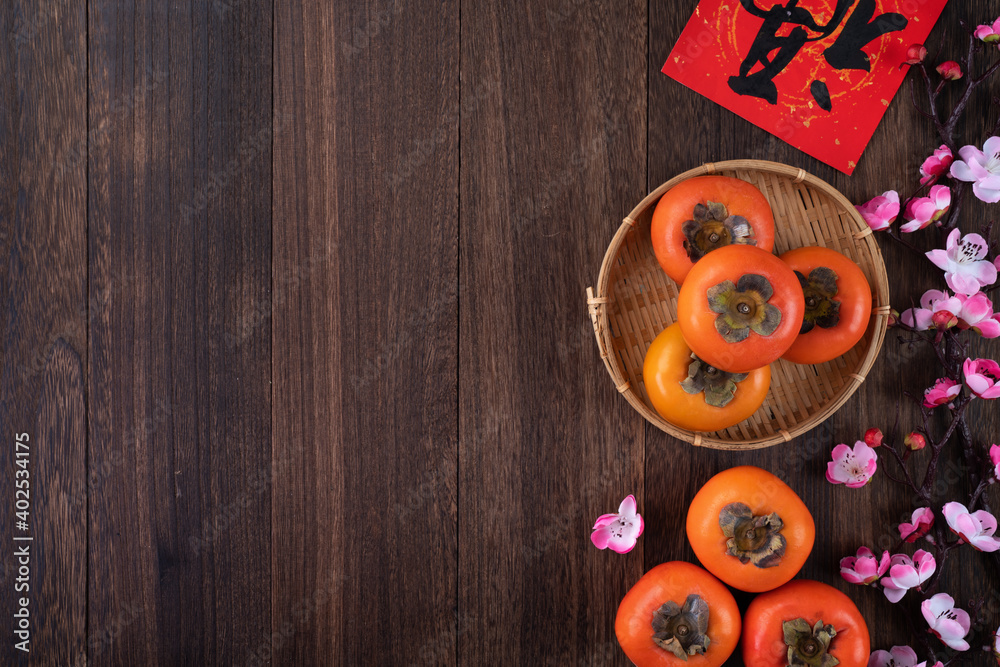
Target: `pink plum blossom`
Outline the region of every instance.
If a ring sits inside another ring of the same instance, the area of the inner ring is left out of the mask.
[[[954,160],[953,152],[946,145],[942,144],[939,148],[934,151],[923,163],[920,168],[921,177],[920,182],[923,186],[929,183],[935,183],[940,177],[948,174],[950,167]]]
[[[993,537],[998,525],[995,517],[984,509],[970,513],[963,503],[950,502],[943,506],[942,512],[952,532],[959,536],[961,542],[968,543],[978,551],[993,552],[1000,550],[1000,539]]]
[[[908,233],[922,229],[934,223],[940,224],[940,221],[950,208],[951,200],[951,191],[949,187],[941,185],[935,185],[931,187],[928,197],[911,198],[907,203],[904,217],[908,222],[900,227],[900,231]]]
[[[869,657],[868,667],[917,667],[917,662],[918,658],[916,652],[908,646],[894,646],[890,651],[880,650],[874,651]]]
[[[947,313],[956,317],[961,310],[962,304],[958,299],[945,291],[937,290],[927,290],[920,299],[920,308],[913,308],[903,311],[899,318],[904,324],[918,330],[926,330],[938,326],[934,317],[936,313]]]
[[[877,453],[863,441],[856,441],[853,449],[845,444],[839,444],[832,450],[832,461],[828,463],[826,475],[827,480],[834,484],[845,484],[849,488],[860,488],[868,484],[877,469]]]
[[[850,583],[855,584],[870,585],[879,579],[888,569],[890,565],[890,555],[888,551],[884,551],[880,559],[876,559],[872,551],[866,547],[862,547],[857,550],[857,555],[840,559],[840,569],[842,577]]]
[[[994,478],[1000,481],[1000,445],[992,444],[989,451],[990,460],[994,467]]]
[[[954,229],[948,236],[945,249],[935,249],[926,253],[927,257],[937,266],[945,272],[945,279],[950,289],[958,294],[972,295],[980,291],[981,286],[994,284],[997,278],[997,268],[993,263],[984,259],[988,250],[988,244],[982,236],[974,233],[962,236],[960,230]]]
[[[971,296],[960,294],[955,297],[961,302],[960,312],[956,314],[958,318],[958,325],[960,329],[972,329],[985,338],[995,338],[1000,336],[1000,314],[994,313],[992,301],[981,291]]]
[[[962,388],[962,384],[954,380],[947,378],[939,378],[932,387],[925,390],[924,394],[923,405],[928,408],[934,408],[944,404],[949,403],[960,394]]]
[[[909,523],[904,522],[900,524],[898,528],[901,539],[908,543],[914,543],[919,539],[927,535],[933,526],[935,519],[934,512],[928,507],[919,508],[913,512]]]
[[[943,79],[954,81],[962,78],[963,74],[961,67],[956,61],[944,61],[936,67],[936,70]]]
[[[974,36],[986,43],[993,44],[1000,42],[1000,17],[991,25],[979,25],[974,32]]]
[[[985,202],[990,203],[1000,202],[1000,137],[994,136],[986,140],[982,151],[971,145],[965,146],[959,150],[960,160],[956,160],[952,165],[950,171],[951,176],[959,180],[973,183],[973,191],[976,197]]]
[[[975,396],[984,399],[995,399],[1000,397],[1000,366],[994,360],[981,358],[975,360],[967,359],[962,366],[966,384]]]
[[[1000,666],[1000,628],[998,628],[994,636],[994,643],[992,649],[993,656],[997,661]]]
[[[932,328],[946,329],[956,325],[963,330],[970,328],[986,338],[1000,337],[1000,314],[993,313],[993,304],[987,296],[981,292],[968,296],[961,294],[953,296],[946,291],[929,290],[921,297],[920,308],[906,309],[900,316],[903,323],[917,330],[926,330]]]
[[[636,513],[637,505],[633,495],[629,495],[621,502],[617,514],[606,514],[599,517],[594,525],[591,538],[594,545],[600,549],[610,548],[617,553],[622,554],[627,553],[633,549],[644,528],[644,524],[640,515]]]
[[[881,231],[890,227],[897,217],[900,211],[900,203],[899,196],[896,191],[890,190],[856,207],[864,220],[874,231]]]
[[[949,647],[957,651],[968,651],[970,647],[965,638],[969,632],[971,624],[970,615],[965,611],[955,607],[954,599],[946,593],[939,593],[921,603],[921,612],[930,627],[930,631]]]
[[[881,580],[885,596],[891,603],[896,603],[905,595],[906,591],[914,588],[920,591],[920,586],[930,578],[936,570],[936,561],[933,555],[923,550],[917,550],[912,558],[902,554],[892,555],[888,575]]]

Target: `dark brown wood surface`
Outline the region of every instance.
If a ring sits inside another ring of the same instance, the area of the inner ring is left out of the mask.
[[[0,427],[8,453],[0,488],[9,509],[0,524],[1,665],[627,665],[613,634],[618,601],[643,572],[668,559],[694,560],[683,531],[685,506],[708,477],[732,465],[755,464],[778,474],[798,491],[817,517],[817,545],[802,574],[847,590],[870,621],[875,648],[913,642],[901,613],[876,590],[848,586],[837,574],[838,560],[862,545],[892,547],[892,526],[913,507],[907,494],[883,479],[855,492],[823,481],[830,447],[859,437],[868,426],[891,427],[902,391],[919,391],[936,377],[923,352],[903,348],[891,334],[869,380],[833,419],[785,447],[741,454],[692,449],[646,424],[615,391],[598,355],[584,300],[618,222],[646,193],[674,175],[706,161],[758,157],[803,167],[859,202],[890,188],[906,189],[935,141],[904,90],[895,98],[852,178],[837,173],[658,72],[697,2],[544,0],[524,5],[462,1],[364,0],[70,2],[13,0],[0,7],[0,337]],[[592,548],[590,524],[631,492],[647,524],[637,549],[624,557]],[[14,649],[18,535],[31,535],[31,653]],[[995,562],[964,553],[943,580],[959,601],[1000,586]],[[934,284],[934,276],[904,251],[883,243],[895,301],[901,305]],[[961,17],[980,24],[997,17],[995,0],[952,2],[929,41],[958,53]],[[30,435],[31,517],[27,531],[14,526],[15,436]],[[983,93],[971,108],[964,138],[979,143],[999,112]],[[976,437],[994,442],[1000,423],[995,405],[979,402],[973,420]],[[963,223],[972,230],[998,210],[969,201]],[[955,459],[938,498],[962,493]],[[993,595],[989,623],[1000,625],[1000,606]],[[981,354],[997,356],[996,343],[983,342]]]

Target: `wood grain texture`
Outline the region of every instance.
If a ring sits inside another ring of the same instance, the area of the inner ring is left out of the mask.
[[[89,609],[91,634],[116,632],[89,652],[89,665],[246,664],[252,647],[270,635],[270,467],[270,328],[260,321],[271,292],[271,3],[140,2],[94,1],[89,3],[90,118],[89,179],[89,249],[91,302],[106,301],[93,318],[90,341],[89,415]]]
[[[0,664],[67,664],[83,649],[86,639],[86,515],[72,498],[84,485],[86,444],[84,380],[87,364],[86,180],[84,170],[62,171],[60,166],[86,136],[86,25],[83,7],[67,8],[57,17],[33,2],[14,1],[0,7],[0,237],[0,412],[0,441],[4,450],[0,494],[5,508],[0,543],[0,609],[6,621],[0,648]],[[21,598],[28,600],[30,640],[27,653],[15,649],[15,615]],[[15,501],[24,499],[24,481],[28,481],[28,530],[15,527]],[[17,466],[15,438],[27,438],[28,467]]]
[[[318,3],[299,1],[279,4],[275,30],[275,123],[284,129],[275,135],[274,190],[273,408],[274,442],[272,654],[275,664],[455,664],[457,552],[457,366],[458,120],[458,3],[416,3],[387,1]]]
[[[459,638],[458,662],[463,665],[502,664],[547,665],[628,664],[614,642],[613,621],[620,598],[645,567],[641,548],[621,557],[595,550],[586,538],[594,516],[614,510],[628,492],[643,498],[643,426],[618,397],[594,353],[593,331],[588,320],[585,290],[595,280],[607,241],[606,232],[645,192],[645,72],[635,64],[645,59],[646,5],[641,2],[577,2],[556,0],[517,7],[465,1],[462,7],[462,136],[460,273],[465,287],[460,310],[459,620],[469,625]]]
[[[891,334],[864,386],[833,420],[786,446],[746,454],[695,449],[646,424],[614,390],[598,356],[585,301],[612,234],[634,203],[669,177],[707,161],[755,157],[803,167],[859,202],[890,188],[907,189],[936,141],[904,90],[894,100],[852,178],[838,173],[659,73],[697,1],[546,0],[517,7],[484,2],[165,0],[12,1],[0,8],[0,407],[0,441],[26,431],[32,442],[33,623],[34,651],[26,659],[0,641],[0,664],[145,665],[629,665],[613,634],[619,600],[644,572],[665,560],[694,560],[684,533],[684,511],[700,485],[723,468],[750,463],[775,472],[799,492],[817,517],[818,543],[802,574],[847,591],[871,621],[874,647],[919,642],[878,590],[847,586],[837,575],[838,560],[862,544],[886,550],[913,501],[883,479],[855,492],[823,480],[829,449],[874,425],[891,428],[902,390],[919,391],[936,377],[925,353],[899,345]],[[591,521],[634,492],[647,528],[637,549],[622,557],[590,546]],[[997,564],[965,549],[941,583],[961,601],[1000,587]],[[882,243],[900,308],[937,280],[918,256]],[[928,43],[961,44],[959,18],[980,24],[996,17],[996,0],[952,1]],[[14,613],[13,527],[0,536],[0,611]],[[982,94],[972,107],[962,143],[980,143],[999,110]],[[973,408],[975,437],[985,444],[997,439],[1000,411],[981,400]],[[937,504],[964,493],[960,460],[946,460]],[[998,214],[974,200],[964,210],[967,231]],[[13,464],[0,479],[0,498],[13,498]],[[983,340],[969,353],[997,356],[997,343]],[[1000,624],[1000,594],[988,604],[989,624]],[[918,411],[905,404],[900,423],[912,428]]]

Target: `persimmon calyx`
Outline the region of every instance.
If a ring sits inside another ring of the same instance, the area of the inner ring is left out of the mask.
[[[777,566],[784,555],[787,544],[785,537],[781,534],[783,522],[777,513],[759,516],[755,516],[748,505],[736,501],[723,507],[719,516],[719,525],[727,539],[727,552],[740,560],[742,564],[752,563],[759,568],[767,568]]]
[[[692,262],[696,262],[712,250],[732,244],[756,245],[756,238],[753,228],[745,217],[737,215],[730,215],[725,204],[708,201],[707,205],[700,203],[696,204],[693,210],[692,219],[687,220],[681,228],[685,237],[684,248]]]
[[[809,332],[816,326],[823,328],[830,328],[836,326],[839,322],[839,312],[840,302],[834,300],[838,292],[837,283],[838,275],[832,269],[825,267],[818,267],[810,271],[808,278],[799,271],[795,271],[803,290],[805,305],[803,321],[800,334]]]
[[[680,606],[674,601],[666,601],[654,612],[652,622],[654,644],[685,661],[689,655],[704,654],[710,645],[710,639],[707,634],[709,619],[709,605],[697,594],[689,594],[686,599],[684,605]]]
[[[737,389],[737,384],[748,378],[749,373],[729,373],[708,364],[692,354],[692,361],[688,368],[688,376],[680,383],[683,390],[689,394],[697,394],[703,392],[706,403],[715,407],[724,407],[733,400]]]
[[[840,660],[828,653],[830,643],[837,633],[832,625],[825,625],[821,619],[812,626],[802,618],[798,618],[782,623],[784,641],[787,647],[787,660],[789,666],[832,667],[839,664]]]
[[[735,285],[730,279],[707,289],[707,297],[710,309],[719,315],[715,321],[716,329],[726,342],[737,343],[747,339],[752,330],[762,336],[769,336],[775,332],[780,324],[782,317],[781,310],[768,302],[775,292],[769,281],[763,276],[756,274],[743,274]]]

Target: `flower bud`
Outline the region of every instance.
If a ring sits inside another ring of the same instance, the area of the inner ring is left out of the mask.
[[[915,432],[912,432],[905,437],[904,442],[906,447],[913,451],[919,451],[926,447],[926,441],[923,435]]]
[[[932,321],[935,327],[939,329],[948,329],[957,325],[959,320],[956,315],[946,310],[942,310],[935,312],[932,316]]]
[[[888,319],[887,326],[890,327],[896,326],[900,320],[900,312],[893,308],[890,312]]]
[[[960,79],[963,77],[963,73],[959,64],[953,61],[946,61],[937,66],[936,70],[943,79],[952,81]]]
[[[864,442],[870,447],[874,448],[880,446],[883,440],[883,434],[879,428],[869,428],[864,435]]]
[[[921,44],[913,44],[908,49],[906,55],[907,59],[904,64],[914,65],[919,64],[924,61],[927,55],[927,49]]]

